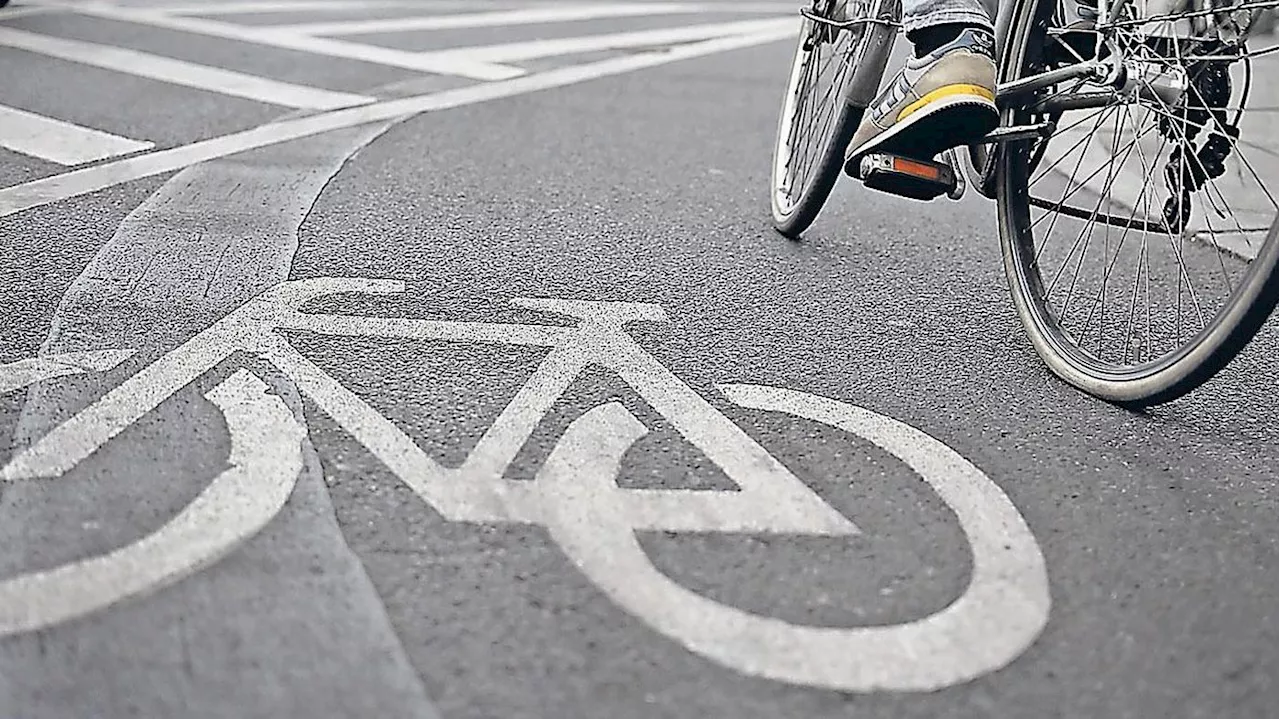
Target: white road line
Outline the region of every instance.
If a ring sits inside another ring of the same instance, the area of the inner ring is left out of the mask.
[[[718,38],[676,47],[670,50],[643,53],[572,66],[498,82],[487,83],[282,121],[244,131],[49,177],[0,190],[0,217],[92,192],[133,180],[176,170],[215,158],[330,131],[413,114],[449,109],[625,73],[687,59],[773,42],[794,36],[800,27],[798,21],[779,20],[768,29],[749,34]]]
[[[261,0],[259,1],[207,3],[188,5],[159,6],[152,9],[168,14],[181,15],[199,15],[203,16],[282,13],[315,11],[358,12],[369,9],[390,8],[418,8],[429,7],[433,9],[451,6],[476,7],[477,1],[465,0],[457,2],[436,2],[416,0]]]
[[[231,444],[229,467],[217,477],[179,514],[154,533],[110,553],[38,572],[0,580],[0,636],[32,631],[95,612],[116,603],[169,585],[216,561],[265,527],[283,509],[303,466],[301,445],[306,433],[282,400],[255,376],[242,368],[206,395],[226,415]]]
[[[369,9],[392,8],[409,8],[432,11],[457,7],[473,9],[486,4],[477,0],[251,0],[240,2],[227,2],[184,5],[160,6],[148,9],[171,15],[217,16],[320,11],[333,12],[358,12]],[[709,12],[758,13],[795,13],[799,5],[792,2],[737,2],[720,4],[702,3],[700,9]]]
[[[734,2],[721,4],[717,3],[703,5],[702,9],[707,12],[759,13],[775,13],[791,15],[797,15],[800,7],[797,3],[791,2]]]
[[[126,22],[261,45],[418,71],[488,81],[509,79],[526,73],[520,68],[476,61],[464,58],[445,58],[425,57],[419,53],[319,37],[313,37],[277,32],[270,27],[251,27],[192,17],[177,17],[149,10],[95,4],[75,7],[76,12]]]
[[[19,153],[67,166],[77,165],[107,158],[152,149],[154,142],[135,140],[18,109],[0,105],[0,146]]]
[[[387,129],[386,122],[370,124],[186,168],[135,209],[62,295],[41,351],[50,355],[70,347],[102,346],[103,338],[117,334],[136,335],[147,348],[194,334],[208,321],[288,276],[300,225],[325,184],[358,149]],[[342,539],[311,443],[303,439],[306,461],[266,543],[249,541],[240,551],[243,561],[194,578],[178,593],[193,591],[204,600],[183,610],[183,630],[236,643],[235,660],[262,669],[241,677],[235,711],[239,716],[272,716],[281,713],[275,696],[295,697],[289,704],[297,715],[322,716],[352,690],[362,694],[353,715],[405,719],[440,719],[393,631],[384,606],[354,553]],[[118,696],[138,697],[145,716],[181,716],[191,703],[189,688],[165,685],[163,708],[149,695],[148,688],[164,684],[164,667],[179,666],[187,647],[164,639],[167,627],[147,625],[145,615],[126,610],[85,620],[124,628],[133,642],[154,648],[149,672],[129,675],[116,685]],[[14,431],[14,447],[25,447],[118,382],[118,374],[75,381],[42,383],[30,390]],[[59,521],[64,495],[42,483],[21,482],[4,487],[0,541],[17,558],[39,538],[24,529]],[[31,699],[57,684],[57,676],[13,664],[24,656],[0,656],[0,674],[21,687],[14,696],[18,706],[44,706]],[[107,548],[72,530],[41,544],[43,552],[88,559]],[[128,470],[149,465],[130,454],[113,478],[158,487],[175,479],[153,467],[131,477]],[[147,316],[168,318],[160,337],[133,313],[127,318],[108,309],[146,297]],[[124,496],[104,487],[68,501],[78,507],[106,506]],[[154,565],[121,568],[111,586],[85,586],[86,592],[109,598],[105,591],[125,584],[127,575],[151,572]],[[272,390],[304,423],[300,397],[283,382]],[[237,487],[245,507],[265,490],[267,476],[255,475],[252,488]],[[190,231],[174,237],[165,218],[184,218]],[[154,516],[145,509],[136,517],[150,528],[173,515]],[[240,201],[235,217],[221,211],[230,193]],[[111,706],[82,697],[100,715],[109,715]],[[254,621],[245,623],[237,607],[254,606]],[[312,655],[338,645],[342,656]],[[310,668],[310,677],[292,670],[300,661]],[[231,518],[224,514],[214,522],[222,531]],[[149,600],[165,606],[175,598],[162,596]],[[245,222],[254,222],[259,231],[244,233]],[[0,367],[0,388],[5,384],[5,367]]]
[[[778,26],[779,19],[758,19],[754,20],[639,31],[501,44],[424,53],[420,57],[444,59],[466,59],[485,62],[504,63],[558,56],[637,47],[650,47],[767,30]],[[788,19],[780,22],[792,22]]]
[[[701,6],[663,3],[632,3],[627,4],[548,7],[460,14],[365,20],[310,23],[270,26],[276,32],[310,35],[347,35],[504,26],[577,21],[595,19],[697,13]]]
[[[374,98],[298,85],[169,58],[133,50],[49,36],[0,26],[0,46],[7,46],[83,64],[175,84],[285,107],[328,110],[373,102]]]
[[[61,12],[65,12],[64,8],[53,6],[46,6],[34,5],[36,6],[15,7],[0,9],[0,21],[5,21],[28,16]]]
[[[973,571],[969,582],[957,600],[927,616],[890,624],[848,627],[799,625],[716,602],[677,583],[655,565],[629,527],[628,509],[615,483],[624,451],[644,433],[644,426],[617,402],[598,406],[571,423],[535,478],[535,485],[563,499],[547,502],[546,530],[575,565],[616,604],[690,650],[740,672],[795,684],[845,691],[933,691],[968,681],[1008,665],[1030,646],[1047,623],[1051,602],[1045,563],[1036,539],[1015,507],[997,484],[950,447],[909,425],[853,405],[797,391],[754,385],[721,385],[729,400],[748,408],[782,412],[840,429],[878,446],[912,468],[954,514],[972,551]]]
[[[94,371],[104,371],[115,367],[134,354],[134,350],[93,350],[40,356],[8,364],[0,364],[0,394],[21,389],[44,380]]]

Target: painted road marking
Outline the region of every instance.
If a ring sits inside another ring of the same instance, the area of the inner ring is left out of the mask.
[[[153,142],[135,140],[18,109],[0,105],[0,145],[16,152],[67,166],[76,165],[147,150],[155,146]]]
[[[423,53],[422,57],[443,58],[457,58],[496,63],[507,63],[558,56],[642,47],[652,47],[703,40],[729,35],[768,32],[781,25],[796,25],[789,19],[759,19],[751,20],[639,31],[614,33],[547,40],[508,43]]]
[[[438,10],[459,8],[474,9],[485,4],[482,0],[250,0],[241,2],[223,2],[212,4],[156,6],[145,8],[150,12],[178,15],[214,16],[305,12],[310,11],[343,12],[357,13],[369,9],[402,8]],[[781,1],[777,2],[737,2],[730,4],[704,3],[696,4],[700,9],[709,12],[775,13],[796,13],[796,3]],[[653,2],[655,8],[669,3]],[[695,5],[691,3],[672,3],[680,5]]]
[[[703,6],[687,4],[648,3],[548,7],[461,14],[366,20],[310,23],[272,26],[274,32],[312,35],[347,35],[524,25],[597,19],[696,13],[703,11]]]
[[[21,17],[62,12],[65,11],[61,8],[56,6],[46,6],[34,5],[36,6],[14,7],[8,7],[0,10],[0,22],[11,20]]]
[[[916,468],[953,509],[974,548],[974,579],[965,595],[940,613],[895,627],[835,629],[797,626],[715,604],[670,581],[634,545],[635,529],[653,527],[689,531],[780,531],[848,536],[857,529],[787,474],[747,467],[734,476],[748,492],[631,492],[618,489],[611,466],[644,428],[619,405],[605,404],[574,422],[535,481],[516,488],[501,482],[501,469],[543,401],[554,401],[566,371],[545,372],[522,387],[511,411],[493,425],[464,465],[464,477],[440,468],[385,418],[288,347],[277,345],[266,332],[221,337],[228,347],[253,345],[309,395],[425,498],[451,508],[457,521],[516,521],[545,523],[572,561],[633,615],[691,650],[752,675],[843,689],[932,689],[979,675],[1013,660],[1038,633],[1050,604],[1039,550],[1017,512],[991,480],[940,443],[931,449],[928,436],[850,405],[777,388],[725,385],[720,388],[733,403],[806,416],[860,434],[890,450],[898,434],[916,451]],[[327,316],[302,318],[309,330],[341,335],[433,337],[467,342],[509,342],[563,346],[574,337],[560,328]],[[662,367],[638,362],[626,347],[598,346],[594,348],[626,366],[625,381],[665,404],[680,434],[703,447],[740,442],[726,419]],[[653,305],[529,300],[522,306],[573,315],[589,311],[599,320],[624,316],[661,320],[661,310]],[[177,361],[163,360],[169,371],[151,375],[165,387],[134,383],[144,402],[161,401],[178,390],[172,383],[221,353],[181,353]],[[219,536],[249,536],[207,505],[182,515],[194,523],[207,520]],[[395,291],[393,284],[332,280],[299,284],[334,291]],[[612,561],[635,569],[640,580],[622,589],[608,587]],[[188,556],[190,574],[227,551],[212,541]],[[598,532],[609,551],[579,546],[586,531]],[[495,479],[474,492],[459,489],[468,478]],[[797,656],[794,647],[812,640],[821,652]],[[183,576],[154,572],[149,580],[167,583]],[[85,583],[106,580],[85,565]],[[1002,555],[978,557],[998,540]],[[271,507],[259,496],[239,498],[258,507]],[[115,602],[154,590],[146,588],[113,597]],[[112,577],[105,590],[127,585],[127,578]],[[118,418],[98,413],[100,425],[112,425]],[[739,457],[740,452],[720,450],[721,459]],[[125,574],[144,573],[128,562]],[[264,488],[244,486],[242,492],[265,492]],[[859,666],[882,661],[883,670]],[[965,501],[981,511],[966,511]]]
[[[459,58],[433,58],[417,53],[328,38],[279,32],[269,26],[246,26],[194,17],[180,17],[144,9],[94,4],[74,7],[76,12],[115,20],[290,50],[423,72],[488,81],[502,80],[522,75],[525,71],[519,68]]]
[[[668,63],[772,42],[794,36],[798,28],[798,21],[778,20],[766,30],[683,45],[662,51],[642,53],[556,69],[503,81],[482,84],[328,112],[279,122],[137,157],[114,161],[14,186],[0,190],[0,217],[92,192],[133,180],[184,168],[205,161],[253,149],[349,127],[422,113],[449,109],[663,65]]]
[[[654,629],[698,654],[747,674],[841,691],[930,691],[970,680],[1011,663],[1036,639],[1048,619],[1050,598],[1043,556],[1024,520],[999,487],[963,457],[922,431],[865,409],[798,391],[755,385],[719,385],[727,400],[746,408],[784,413],[834,427],[879,445],[912,468],[953,512],[972,550],[973,573],[960,598],[931,615],[893,625],[844,628],[801,626],[720,604],[678,585],[654,566],[637,541],[636,531],[741,532],[849,536],[859,531],[754,440],[638,345],[624,329],[629,322],[663,320],[661,307],[640,303],[518,298],[516,306],[577,319],[573,326],[457,322],[302,313],[299,308],[320,297],[340,293],[388,294],[403,291],[403,283],[355,278],[320,278],[279,283],[133,376],[17,454],[0,472],[6,482],[58,477],[206,372],[240,352],[251,352],[274,366],[447,520],[476,523],[513,522],[542,524],[571,560],[614,601]],[[538,345],[550,350],[458,469],[440,466],[391,422],[292,348],[279,329],[337,336],[425,339],[484,344]],[[226,538],[256,533],[282,505],[274,484],[240,482],[234,492],[253,517],[193,503],[175,522],[208,532],[174,531],[161,543],[153,535],[107,556],[7,580],[7,604],[22,608],[0,630],[31,631],[70,616],[56,602],[43,614],[44,577],[57,575],[58,590],[70,598],[95,596],[108,576],[99,562],[115,561],[106,597],[136,596],[208,564],[230,548]],[[505,480],[505,470],[567,389],[590,367],[604,368],[622,380],[735,483],[737,491],[624,489],[615,481],[622,455],[646,430],[620,403],[601,404],[571,423],[532,482]],[[231,428],[258,427],[233,465],[298,471],[291,458],[306,430],[259,415],[270,410],[238,402],[239,417],[220,402]],[[162,544],[168,549],[157,569],[145,561],[111,559],[140,556]],[[245,369],[233,376],[243,387],[256,382]]]
[[[177,345],[259,292],[288,277],[300,225],[325,184],[351,155],[390,126],[388,122],[364,125],[189,167],[134,209],[64,293],[41,352],[100,346],[106,337],[133,338],[127,346],[141,346],[148,362],[155,358],[157,341]],[[349,706],[343,695],[359,692],[360,716],[432,718],[439,717],[390,624],[386,608],[354,552],[344,540],[309,440],[304,466],[288,502],[275,521],[265,542],[247,540],[234,567],[194,576],[176,594],[193,592],[203,599],[182,609],[184,627],[235,643],[235,659],[260,669],[243,677],[235,704],[242,715],[271,716],[281,711],[261,697],[305,693],[322,716],[326,706]],[[185,661],[186,648],[164,641],[171,627],[134,622],[127,612],[89,620],[79,628],[56,632],[48,639],[49,650],[107,626],[154,650],[147,673],[130,675],[119,690],[144,701],[161,685],[168,708],[151,706],[149,716],[180,716],[197,686],[171,680],[166,669]],[[0,530],[13,558],[25,549],[84,558],[113,547],[97,547],[73,529],[36,549],[33,528],[59,519],[45,510],[47,500],[62,487],[27,482],[0,490],[10,517]],[[111,387],[109,377],[89,377],[79,381],[42,383],[28,392],[14,434],[16,447],[31,443]],[[23,690],[14,699],[19,706],[38,705],[54,679],[19,654],[0,655],[0,672]],[[125,467],[139,467],[140,475],[122,474],[118,479],[146,487],[171,481],[145,461],[152,447],[144,446]],[[114,488],[67,500],[89,511],[103,499],[124,518],[136,510],[110,504]],[[149,308],[124,318],[107,308],[124,293]],[[272,386],[302,421],[301,399],[283,382]],[[242,209],[234,218],[216,210],[233,193]],[[173,235],[166,220],[180,216],[188,232]],[[165,318],[160,333],[146,326],[148,315]],[[300,661],[314,670],[308,675],[293,671]],[[247,603],[256,608],[250,619],[239,609]],[[157,599],[160,605],[180,601],[171,596]],[[126,289],[112,280],[131,277]],[[246,221],[254,223],[254,233],[244,233]],[[80,320],[94,313],[93,327]],[[29,640],[8,643],[30,648]],[[314,676],[330,678],[316,686]]]
[[[216,477],[184,510],[158,530],[139,541],[106,554],[43,571],[0,580],[0,635],[24,632],[75,619],[136,595],[146,594],[173,583],[209,565],[261,530],[281,511],[303,467],[301,447],[306,433],[280,398],[269,393],[266,384],[245,370],[238,371],[206,395],[225,416],[231,444],[229,468]]]
[[[693,651],[742,672],[786,682],[846,691],[905,690],[930,691],[966,681],[1008,664],[1039,634],[1046,620],[1050,602],[1042,556],[1022,517],[994,483],[946,445],[900,422],[851,405],[797,391],[751,385],[722,386],[730,400],[751,408],[781,411],[834,426],[872,441],[910,465],[955,512],[973,551],[974,570],[965,593],[945,609],[921,619],[893,625],[845,629],[795,625],[714,602],[677,584],[653,565],[633,532],[617,532],[617,526],[634,526],[615,481],[623,454],[646,430],[620,403],[610,403],[589,411],[570,426],[536,478],[558,501],[548,503],[547,530],[586,576],[620,606]]]
[[[475,7],[477,0],[460,0],[456,2],[432,0],[367,0],[251,0],[242,2],[205,3],[194,5],[172,5],[147,8],[152,11],[176,15],[200,15],[205,16],[285,13],[316,11],[343,12],[359,12],[370,9],[397,8],[418,8],[429,7],[433,9],[444,7]]]
[[[91,371],[105,371],[115,367],[134,354],[134,350],[97,350],[95,351],[71,352],[41,356],[0,366],[0,393],[15,391],[45,380],[73,375]]]
[[[169,83],[285,107],[328,110],[373,102],[374,98],[298,85],[122,48],[38,34],[12,28],[0,27],[0,46],[7,46],[65,60]]]
[[[489,81],[509,79],[526,73],[523,69],[489,57],[499,51],[499,45],[474,54],[461,47],[457,51],[415,52],[335,39],[323,35],[422,29],[441,29],[580,19],[720,11],[749,12],[795,12],[793,8],[767,4],[747,7],[686,3],[625,3],[595,6],[576,6],[483,12],[460,15],[287,25],[247,26],[195,17],[185,17],[160,9],[122,7],[98,3],[75,6],[75,12],[167,29],[412,70]],[[730,22],[665,30],[583,37],[579,43],[572,38],[545,45],[522,45],[508,49],[517,59],[525,59],[684,42],[736,34],[748,34],[767,27],[768,20]]]

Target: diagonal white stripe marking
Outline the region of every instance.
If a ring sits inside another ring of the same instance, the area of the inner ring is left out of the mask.
[[[408,8],[432,11],[455,8],[474,9],[487,3],[476,0],[251,0],[239,2],[225,2],[183,5],[168,5],[147,9],[158,11],[168,15],[221,16],[317,11],[355,13],[368,9],[391,8]],[[700,9],[707,12],[761,13],[795,13],[798,6],[795,2],[780,1],[770,2],[702,3]],[[652,3],[657,8],[661,3]]]
[[[649,47],[702,40],[730,35],[763,31],[778,27],[778,22],[791,23],[790,19],[759,19],[753,20],[699,25],[666,29],[649,30],[501,44],[424,53],[420,57],[441,59],[460,58],[486,62],[504,63],[550,57],[638,47]]]
[[[428,7],[432,9],[454,6],[464,6],[474,8],[477,0],[463,0],[442,2],[417,0],[261,0],[257,1],[207,3],[187,5],[170,5],[153,8],[166,14],[211,16],[218,15],[264,14],[314,11],[357,12],[369,9],[390,8],[419,8]]]
[[[110,349],[53,354],[27,359],[8,364],[0,364],[0,394],[11,392],[48,379],[78,374],[91,371],[104,371],[113,368],[134,354],[134,350],[117,350]]]
[[[47,6],[35,5],[33,6],[9,7],[0,12],[0,21],[7,21],[26,16],[64,12],[64,9],[54,6]]]
[[[595,19],[696,13],[700,10],[700,6],[662,3],[638,3],[632,4],[572,6],[537,8],[491,12],[338,22],[309,23],[271,26],[274,31],[310,35],[347,35],[519,25],[577,21]]]
[[[799,21],[775,21],[771,29],[684,45],[670,50],[632,55],[558,69],[498,82],[486,83],[430,94],[387,101],[284,121],[183,146],[74,171],[0,190],[0,217],[92,192],[133,180],[179,169],[218,157],[331,131],[413,114],[449,109],[663,65],[671,62],[754,46],[793,37],[799,28]]]
[[[373,102],[375,98],[313,88],[178,60],[133,50],[55,37],[0,26],[0,46],[7,46],[83,64],[170,83],[286,107],[326,110]]]
[[[154,148],[153,142],[135,140],[18,109],[0,105],[0,145],[16,152],[64,165],[76,165]]]
[[[438,74],[457,76],[480,80],[503,80],[522,75],[526,72],[520,68],[475,61],[464,58],[435,58],[416,53],[333,39],[276,32],[272,27],[251,27],[192,17],[176,17],[153,11],[93,4],[73,7],[76,12],[104,18],[272,47]]]

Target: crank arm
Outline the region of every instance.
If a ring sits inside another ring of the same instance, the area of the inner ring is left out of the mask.
[[[1020,140],[1050,137],[1056,130],[1056,123],[1052,121],[1045,121],[1036,124],[999,127],[978,140],[975,144],[996,144]]]

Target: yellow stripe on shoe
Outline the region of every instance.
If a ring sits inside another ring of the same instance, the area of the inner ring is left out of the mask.
[[[931,102],[947,97],[958,95],[970,95],[994,102],[994,93],[992,89],[978,85],[970,84],[954,84],[940,87],[927,93],[919,99],[906,106],[896,117],[899,122],[926,106]]]

